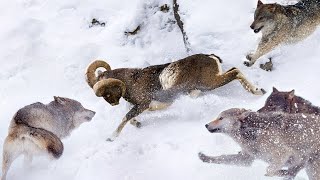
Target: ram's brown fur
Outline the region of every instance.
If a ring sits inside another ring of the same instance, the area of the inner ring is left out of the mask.
[[[189,93],[195,90],[208,91],[222,86],[236,79],[238,79],[245,89],[254,94],[263,94],[265,90],[256,88],[249,82],[237,68],[233,68],[224,73],[222,73],[220,65],[221,61],[219,57],[214,55],[196,54],[174,62],[160,65],[151,66],[144,68],[122,68],[111,70],[108,68],[110,67],[106,62],[96,61],[89,65],[86,73],[89,86],[95,90],[97,96],[102,96],[106,101],[112,105],[116,105],[119,103],[119,99],[122,97],[135,106],[126,114],[126,115],[122,122],[114,133],[114,138],[119,135],[120,132],[126,123],[134,118],[147,109],[152,110],[158,109],[169,106],[178,94],[185,93]],[[98,67],[103,67],[107,70],[103,72],[96,77],[94,73]],[[110,79],[116,79],[118,82],[110,83]],[[132,124],[139,125],[140,123],[134,120]],[[101,84],[112,84],[112,86],[106,86]],[[121,87],[125,84],[125,88]]]

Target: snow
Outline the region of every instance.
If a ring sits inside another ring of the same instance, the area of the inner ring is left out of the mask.
[[[252,21],[256,0],[223,0],[179,0],[181,13],[192,49],[193,53],[214,53],[223,59],[223,70],[227,70],[233,66],[237,67],[257,86],[265,88],[268,94],[263,96],[256,96],[246,92],[238,82],[233,82],[225,86],[203,95],[196,99],[186,96],[179,98],[168,110],[145,113],[138,117],[144,125],[140,130],[128,124],[119,138],[111,143],[106,141],[130,107],[123,99],[117,107],[111,107],[101,98],[97,98],[84,80],[84,70],[93,59],[105,59],[113,68],[126,67],[143,67],[172,61],[187,56],[180,31],[175,24],[170,23],[173,18],[172,10],[168,13],[159,12],[155,7],[167,3],[172,4],[170,0],[98,0],[94,1],[84,0],[53,1],[46,0],[13,0],[0,2],[0,62],[0,99],[1,114],[0,119],[0,150],[7,133],[7,128],[13,115],[19,108],[37,101],[47,103],[53,100],[53,96],[64,96],[79,100],[84,106],[97,112],[93,120],[89,123],[84,124],[63,141],[65,148],[63,156],[58,160],[53,161],[43,157],[35,157],[30,167],[24,167],[22,158],[17,159],[9,169],[8,180],[67,179],[83,180],[88,179],[132,180],[193,179],[245,180],[278,179],[264,176],[267,164],[258,160],[250,167],[242,167],[208,164],[201,163],[196,154],[200,151],[210,155],[237,153],[241,148],[229,138],[223,135],[209,133],[203,126],[213,119],[223,110],[233,107],[241,107],[256,110],[261,107],[274,85],[280,90],[295,89],[297,94],[306,98],[316,105],[320,105],[320,86],[318,85],[320,48],[319,43],[320,34],[319,30],[302,42],[295,45],[284,46],[267,55],[250,68],[244,66],[245,55],[255,49],[261,35],[254,34],[249,27]],[[265,62],[271,54],[274,58],[275,71],[265,72],[258,67],[260,63]],[[89,28],[92,18],[96,18],[100,21],[106,22],[106,26]],[[124,31],[132,31],[139,25],[143,26],[136,36],[128,37],[124,35]],[[303,171],[296,179],[307,179]],[[292,1],[282,1],[282,3],[292,3]]]

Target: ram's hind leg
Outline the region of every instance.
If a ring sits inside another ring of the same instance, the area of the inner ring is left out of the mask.
[[[141,126],[141,122],[140,122],[134,118],[130,120],[130,124],[138,128],[142,127]]]
[[[217,81],[220,83],[219,86],[219,87],[224,85],[234,80],[238,80],[245,89],[253,94],[258,95],[262,95],[266,93],[266,92],[264,89],[255,87],[252,83],[249,82],[239,70],[240,69],[234,68],[232,68],[223,74],[217,77]]]
[[[173,103],[162,102],[154,100],[150,103],[148,110],[151,111],[153,111],[166,109]]]
[[[195,89],[197,90],[193,90],[189,92],[189,96],[192,98],[196,98],[199,97],[202,91],[200,90],[199,90]]]

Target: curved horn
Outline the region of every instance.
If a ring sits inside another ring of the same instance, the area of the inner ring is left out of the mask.
[[[122,97],[124,96],[126,91],[126,87],[124,83],[120,80],[112,78],[107,78],[109,79],[104,79],[97,82],[93,87],[94,93],[95,91],[96,96],[101,97],[103,96],[104,91],[107,87],[118,86],[121,88],[122,93]]]
[[[96,84],[98,80],[95,74],[95,72],[98,68],[102,67],[106,69],[106,71],[111,70],[111,68],[109,64],[104,61],[100,60],[97,60],[93,62],[87,67],[86,74],[86,80],[88,84],[92,89],[95,84]]]

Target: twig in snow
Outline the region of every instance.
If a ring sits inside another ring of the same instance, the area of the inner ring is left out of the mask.
[[[180,16],[178,12],[179,10],[179,3],[178,5],[177,0],[173,0],[173,6],[174,16],[181,31],[183,38],[183,39],[187,53],[190,53],[191,51],[191,46],[188,40],[188,38],[183,25],[185,24],[182,21]]]

